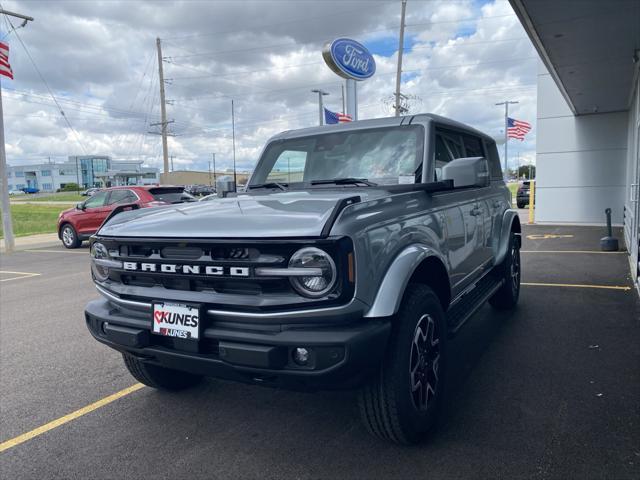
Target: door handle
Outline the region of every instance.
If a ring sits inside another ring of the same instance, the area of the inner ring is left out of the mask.
[[[471,215],[473,216],[477,216],[481,215],[482,211],[478,206],[475,206],[470,212]]]
[[[500,208],[502,204],[501,203],[500,201],[494,201],[493,204],[493,208],[495,209]]]

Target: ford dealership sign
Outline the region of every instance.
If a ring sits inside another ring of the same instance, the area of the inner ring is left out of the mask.
[[[323,49],[323,57],[328,66],[337,74],[344,78],[358,80],[363,80],[371,77],[375,73],[376,67],[375,61],[368,49],[358,42],[354,40],[346,38],[339,38],[326,44]]]

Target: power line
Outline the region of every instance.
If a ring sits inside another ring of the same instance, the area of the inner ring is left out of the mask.
[[[48,84],[26,46],[21,37],[12,23],[5,15],[5,17],[23,48],[39,77],[45,86],[49,94],[56,105],[70,130],[76,138],[76,140],[85,154],[88,154],[81,140],[79,135],[66,116]]]
[[[325,62],[313,62],[282,67],[273,67],[249,71],[241,71],[221,73],[214,73],[198,76],[173,77],[173,80],[181,80],[196,79],[216,77],[220,78],[237,75],[242,75],[265,72],[269,71],[304,67],[322,64]],[[501,63],[516,62],[526,60],[535,59],[539,57],[516,57],[512,58],[492,61],[479,62],[468,64],[448,65],[436,67],[427,67],[419,69],[403,70],[403,73],[413,72],[427,70],[454,68],[469,66],[475,66],[494,63]],[[379,77],[383,75],[394,74],[395,76],[395,71],[391,72],[381,73],[376,73],[376,77]]]

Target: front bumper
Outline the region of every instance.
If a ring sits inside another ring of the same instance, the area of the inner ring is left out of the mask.
[[[131,354],[157,365],[202,375],[239,381],[298,389],[331,389],[352,387],[357,385],[379,366],[384,354],[390,330],[390,319],[362,319],[343,324],[305,326],[301,324],[269,324],[268,329],[261,325],[239,324],[234,326],[227,323],[207,325],[202,331],[199,342],[158,336],[151,333],[151,316],[116,308],[103,298],[89,303],[85,310],[86,323],[92,335],[99,341],[119,351]],[[293,350],[298,347],[307,348],[311,353],[308,365],[298,366],[293,359]]]

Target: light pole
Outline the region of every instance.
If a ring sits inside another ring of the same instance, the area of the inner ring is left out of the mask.
[[[405,17],[407,0],[402,0],[401,15],[401,19],[399,39],[398,60],[397,64],[396,79],[395,104],[395,117],[400,116],[401,112],[401,107],[400,103],[401,99],[401,94],[400,90],[401,86],[402,60],[403,57],[404,43]]]
[[[316,93],[318,94],[319,114],[319,125],[321,126],[324,124],[323,119],[324,115],[323,96],[325,96],[329,95],[329,92],[326,92],[320,89],[315,89],[311,90],[312,93]]]

